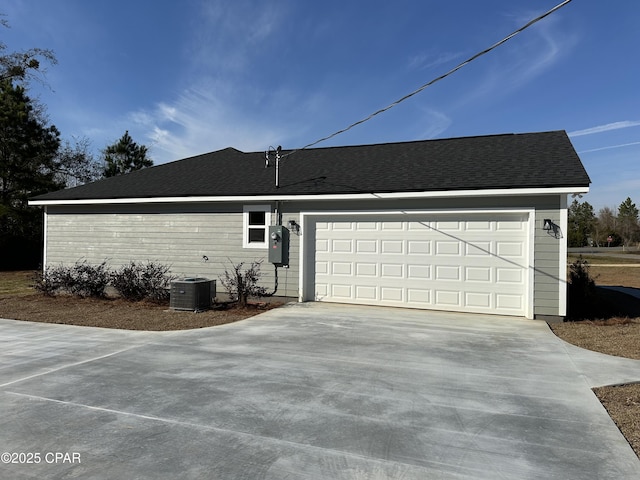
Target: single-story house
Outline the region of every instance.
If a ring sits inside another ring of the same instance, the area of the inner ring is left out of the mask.
[[[278,295],[305,301],[324,301],[511,315],[532,318],[563,317],[566,313],[567,195],[588,193],[590,180],[565,131],[511,134],[368,145],[319,148],[296,151],[270,151],[270,167],[266,169],[265,152],[247,153],[229,148],[34,197],[29,204],[45,207],[44,267],[85,260],[117,266],[134,261],[151,260],[169,264],[174,275],[218,278],[232,263],[263,259],[263,286],[272,287],[278,274]],[[270,226],[283,225],[289,233],[288,250],[277,271],[268,263],[272,246]],[[273,163],[279,154],[277,186]]]

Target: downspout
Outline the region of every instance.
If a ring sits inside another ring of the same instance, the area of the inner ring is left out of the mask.
[[[43,254],[42,267],[43,273],[46,269],[47,263],[47,258],[48,236],[48,207],[44,206],[43,214],[44,218],[43,225]]]

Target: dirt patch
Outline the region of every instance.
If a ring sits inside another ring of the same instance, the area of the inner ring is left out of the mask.
[[[233,322],[253,316],[282,304],[255,304],[245,309],[235,308],[224,305],[200,313],[170,310],[168,304],[162,305],[146,302],[130,302],[119,299],[96,299],[59,296],[61,297],[46,297],[39,294],[16,296],[3,296],[0,300],[0,318],[50,323],[136,330],[167,331],[209,327]]]
[[[594,392],[611,417],[625,437],[640,459],[640,384],[632,384],[609,387],[595,388]]]
[[[590,350],[612,355],[640,360],[640,318],[612,318],[607,320],[593,321],[567,322],[559,324],[550,324],[551,329],[557,336],[571,344]],[[594,392],[640,459],[640,384],[595,388]]]
[[[556,335],[569,343],[594,351],[612,355],[640,360],[640,318],[614,318],[606,320],[593,321],[567,322],[549,325]]]

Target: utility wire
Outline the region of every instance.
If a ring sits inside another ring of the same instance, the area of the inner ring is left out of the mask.
[[[446,78],[478,58],[490,52],[508,41],[531,26],[552,14],[572,1],[573,0],[566,0],[534,19],[496,43],[459,64],[451,70],[423,85],[414,91],[406,95],[389,105],[350,125],[332,134],[285,154],[281,158],[283,159],[297,152],[311,147],[335,137],[340,134],[344,133],[353,128],[370,120],[376,116],[389,110],[399,104],[423,91],[430,86]]]

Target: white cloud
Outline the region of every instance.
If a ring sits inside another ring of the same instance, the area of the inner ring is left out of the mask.
[[[640,142],[630,142],[632,143],[628,143],[622,144],[609,146],[592,149],[581,151],[577,153],[580,154],[595,152],[606,150],[621,148],[631,146],[640,145]]]
[[[621,122],[616,122],[597,126],[589,128],[568,133],[569,137],[575,137],[589,135],[611,131],[621,129],[633,127],[640,126],[640,121],[619,121]]]
[[[436,110],[431,108],[424,108],[424,119],[420,120],[420,123],[426,124],[426,128],[421,133],[418,138],[431,139],[438,137],[450,127],[452,123],[452,119],[442,112]]]
[[[231,146],[245,151],[260,151],[284,136],[280,129],[267,122],[254,118],[235,108],[232,102],[223,100],[215,95],[210,89],[193,87],[186,90],[176,99],[170,102],[159,103],[153,110],[133,113],[129,117],[136,122],[149,138],[154,160],[157,164]]]
[[[251,66],[251,59],[253,55],[257,55],[260,49],[268,45],[269,40],[276,37],[276,27],[284,21],[286,12],[271,4],[265,4],[248,0],[236,0],[232,2],[212,2],[205,0],[200,4],[200,16],[198,24],[192,33],[191,50],[188,54],[192,61],[192,68],[197,71],[218,72],[223,75],[233,72],[239,72],[244,71]]]
[[[516,36],[486,56],[478,58],[474,63],[487,67],[476,83],[476,87],[469,90],[467,94],[461,97],[456,107],[461,107],[471,102],[512,93],[520,89],[548,71],[570,52],[578,41],[577,36],[560,28],[558,18],[548,18],[521,34]],[[515,25],[520,26],[535,16],[533,13],[525,16],[514,17]]]
[[[463,54],[460,52],[443,52],[439,53],[429,52],[416,55],[409,59],[409,68],[421,70],[429,69],[440,65],[449,63],[457,59],[461,58]]]
[[[279,105],[285,111],[294,96],[278,90],[263,91],[257,76],[266,72],[251,73],[263,49],[278,41],[277,25],[283,22],[287,12],[277,7],[250,0],[239,0],[229,3],[204,1],[200,2],[198,19],[193,26],[185,55],[184,88],[175,97],[158,100],[153,106],[139,109],[128,114],[128,118],[135,123],[139,132],[147,138],[155,163],[161,163],[231,146],[246,151],[260,151],[275,143],[284,143],[286,120],[276,115]]]

